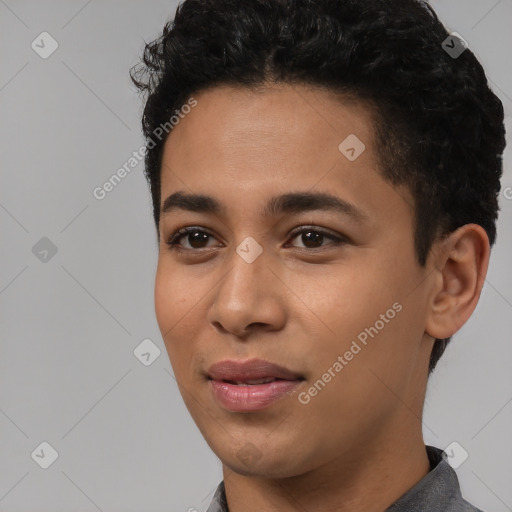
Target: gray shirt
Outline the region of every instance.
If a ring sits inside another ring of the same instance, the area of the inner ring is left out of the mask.
[[[431,469],[429,473],[387,509],[386,512],[484,512],[465,501],[462,496],[457,475],[453,469],[443,457],[443,450],[427,445],[426,449]],[[229,512],[226,500],[223,480],[217,488],[212,501],[206,512]]]

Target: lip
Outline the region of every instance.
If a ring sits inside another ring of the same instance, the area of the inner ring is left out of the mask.
[[[273,378],[285,380],[296,380],[303,377],[301,375],[282,366],[260,359],[252,359],[244,361],[228,360],[221,361],[210,366],[207,373],[212,380],[221,381],[244,381],[265,378]]]
[[[244,361],[227,360],[216,363],[209,368],[208,375],[210,388],[215,398],[223,408],[235,412],[247,412],[261,410],[292,393],[301,383],[304,379],[301,375],[282,366],[260,359],[252,359]],[[249,384],[248,381],[270,378],[277,379],[269,383]]]

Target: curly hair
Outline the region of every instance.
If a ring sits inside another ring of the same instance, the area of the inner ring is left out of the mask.
[[[161,195],[161,162],[165,137],[156,141],[151,137],[191,95],[219,85],[232,85],[254,89],[272,83],[314,85],[356,99],[372,107],[376,148],[383,178],[394,185],[408,186],[414,199],[414,242],[419,265],[424,266],[434,241],[468,223],[476,223],[484,228],[492,246],[496,239],[496,225],[505,136],[503,105],[488,85],[484,69],[468,47],[455,59],[441,45],[450,35],[431,6],[423,0],[186,0],[178,5],[174,19],[166,23],[160,36],[145,46],[141,61],[130,70],[131,79],[140,92],[147,96],[142,117],[142,128],[146,139],[145,172],[152,194],[154,218],[158,233]],[[435,340],[429,363],[429,375],[433,370],[451,338]]]

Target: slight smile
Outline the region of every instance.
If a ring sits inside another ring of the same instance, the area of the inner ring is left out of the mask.
[[[227,360],[216,363],[209,368],[207,375],[213,395],[221,407],[233,412],[251,412],[266,408],[295,391],[298,386],[305,380],[303,376],[286,368],[270,362],[259,359],[252,359],[244,361]]]

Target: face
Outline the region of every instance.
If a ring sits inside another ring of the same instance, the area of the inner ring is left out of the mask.
[[[407,190],[392,186],[381,177],[373,139],[371,112],[361,104],[348,103],[326,91],[299,86],[281,85],[256,91],[221,86],[194,96],[198,104],[173,128],[164,147],[161,181],[161,206],[173,195],[160,219],[160,246],[155,288],[156,317],[184,401],[203,436],[224,465],[241,474],[280,477],[302,474],[342,457],[361,457],[378,444],[399,442],[414,429],[421,432],[421,413],[432,339],[424,332],[430,269],[418,266],[413,243],[413,201]],[[188,195],[208,196],[210,200],[185,201]]]

